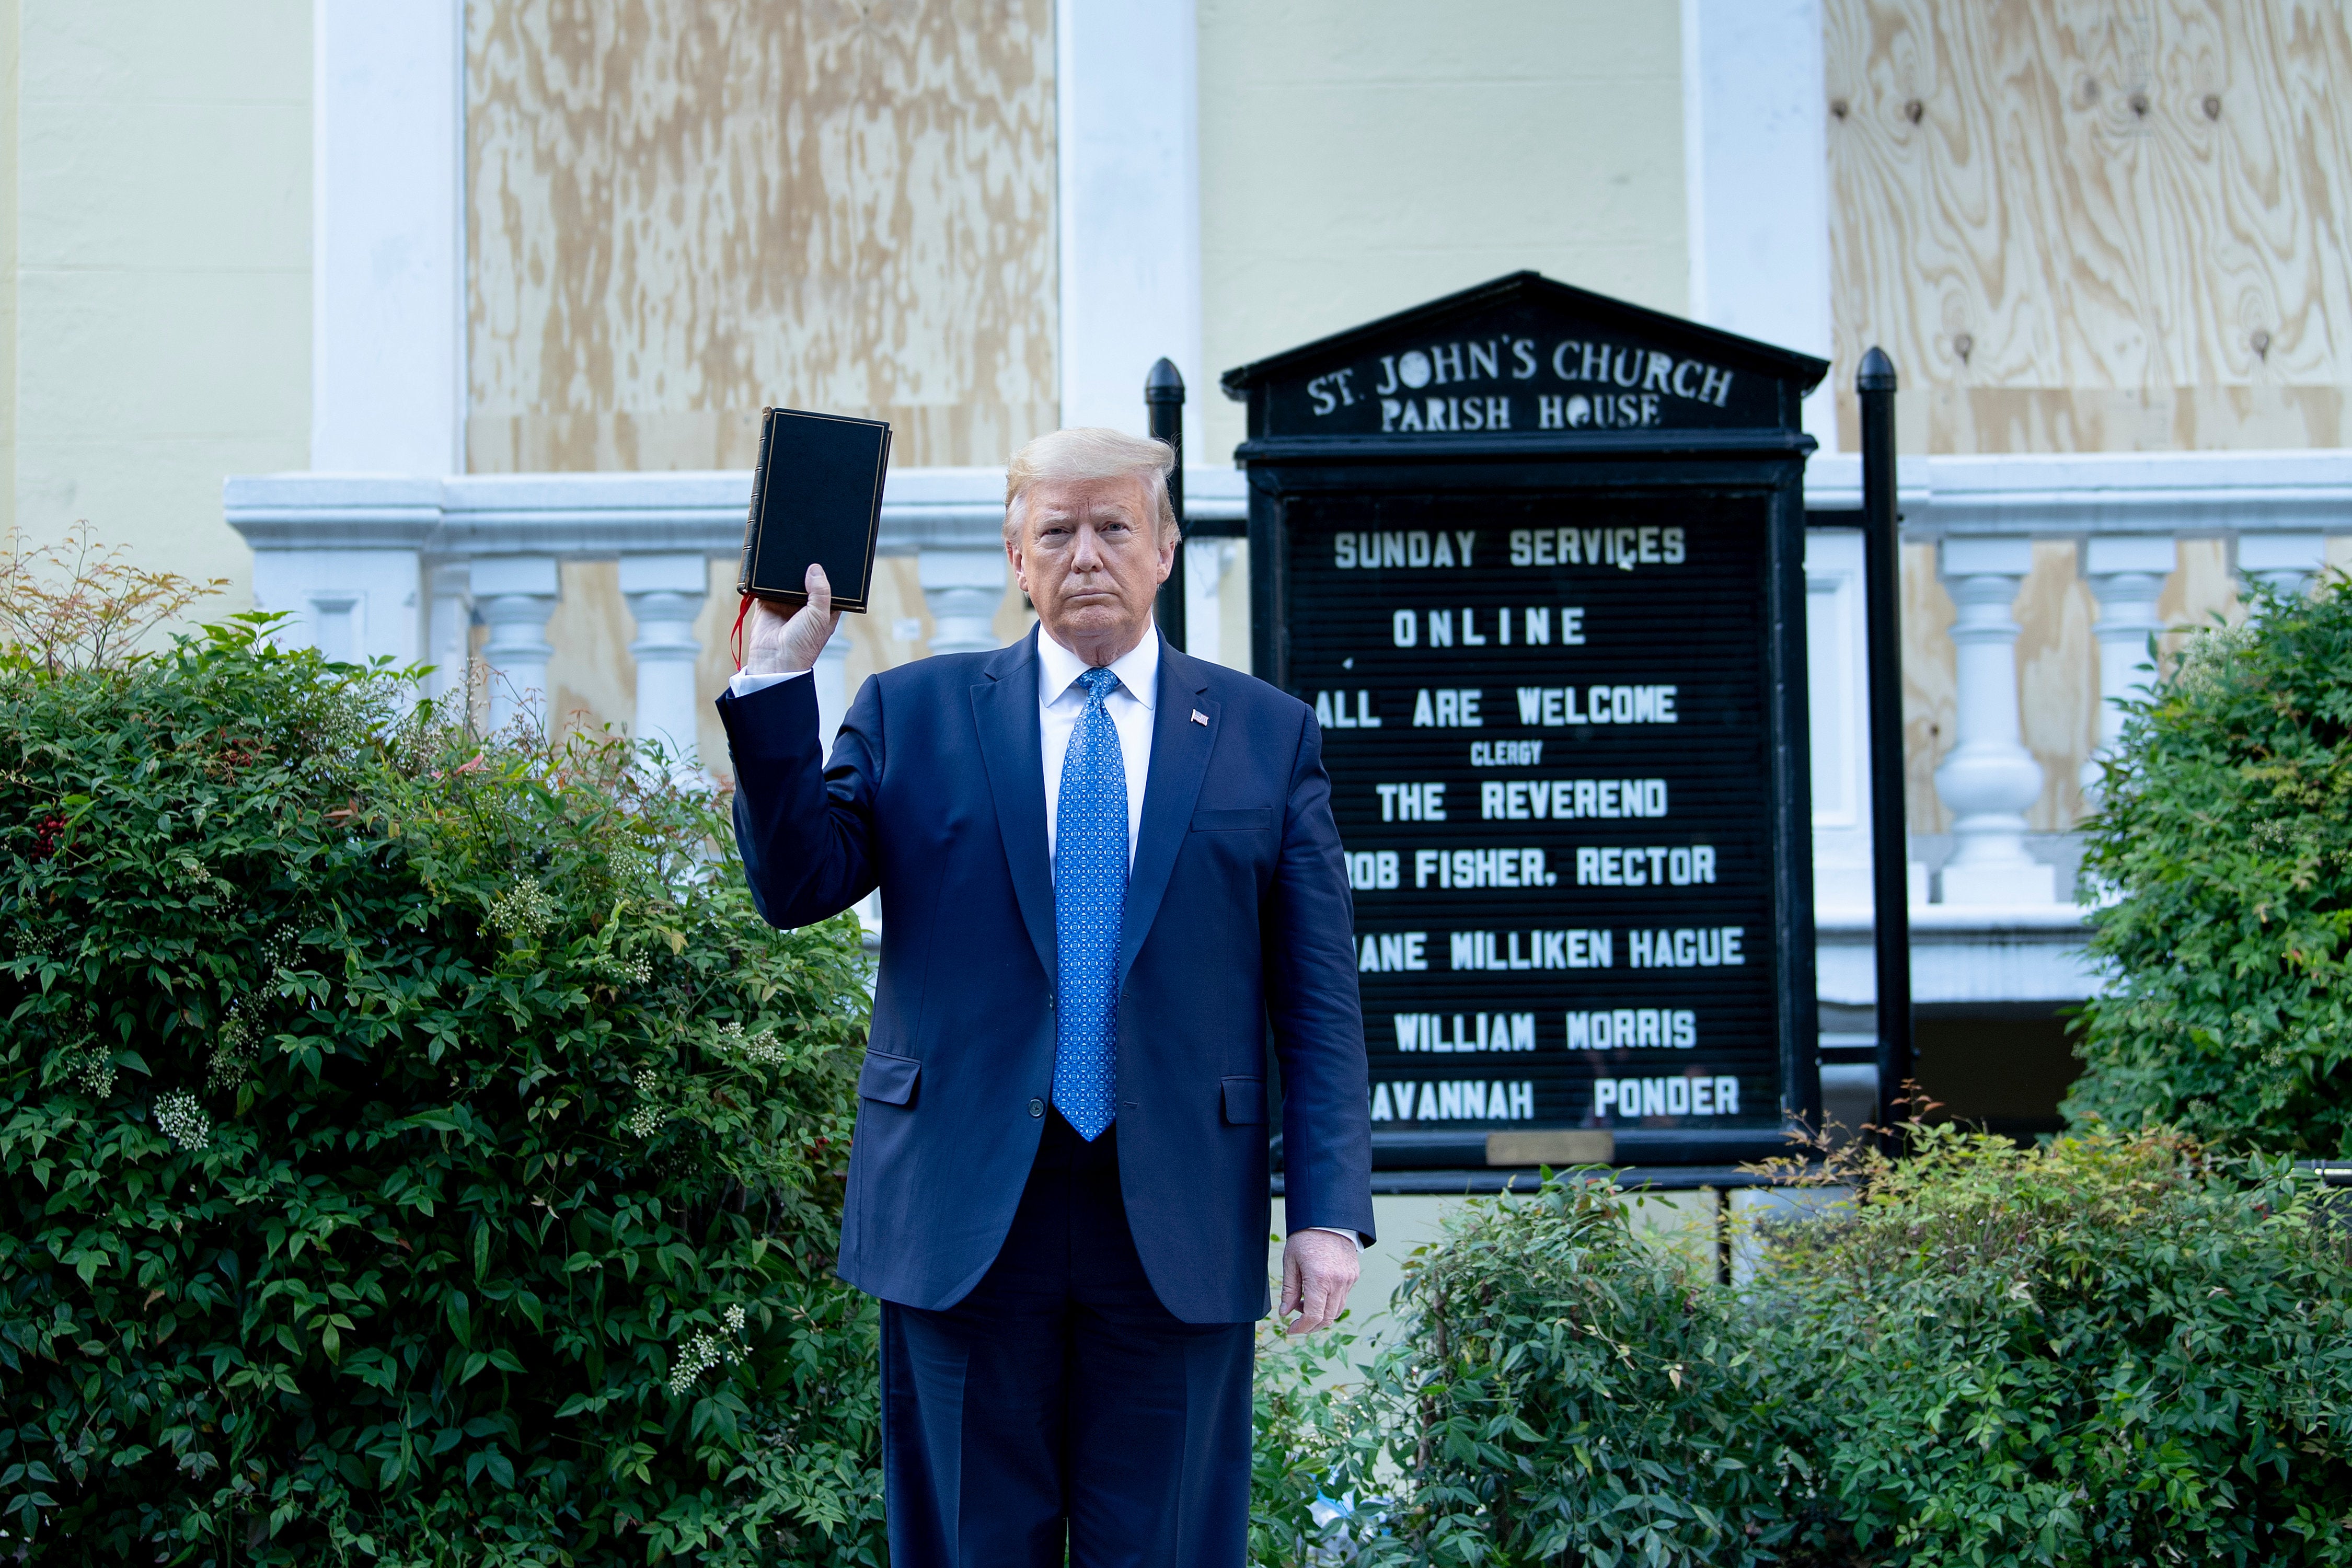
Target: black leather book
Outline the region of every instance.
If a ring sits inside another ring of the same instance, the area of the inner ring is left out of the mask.
[[[810,563],[824,565],[836,609],[863,614],[868,607],[891,436],[886,422],[771,407],[763,411],[738,591],[785,606],[805,604],[804,577]]]

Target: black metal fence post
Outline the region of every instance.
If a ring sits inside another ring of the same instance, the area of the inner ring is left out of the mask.
[[[1170,576],[1160,586],[1156,602],[1156,619],[1171,644],[1181,650],[1187,647],[1185,560],[1181,537],[1184,515],[1182,415],[1187,394],[1183,380],[1171,361],[1163,356],[1150,368],[1144,389],[1149,435],[1171,445],[1177,459],[1169,478],[1170,500],[1180,524],[1180,541]]]
[[[1864,355],[1856,380],[1861,424],[1875,953],[1877,1116],[1885,1148],[1899,1152],[1903,1102],[1915,1072],[1907,912],[1908,876],[1899,623],[1901,547],[1897,497],[1895,415],[1895,369],[1884,351],[1874,346]]]

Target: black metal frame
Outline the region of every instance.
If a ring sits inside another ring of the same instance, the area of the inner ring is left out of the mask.
[[[1769,808],[1774,861],[1775,984],[1782,1112],[1787,1123],[1820,1124],[1805,617],[1803,467],[1814,442],[1800,431],[1762,429],[1621,436],[1357,442],[1253,439],[1238,453],[1248,464],[1254,672],[1279,688],[1289,689],[1287,507],[1296,497],[1427,491],[1513,493],[1577,489],[1646,494],[1702,493],[1755,498],[1767,503],[1765,641]],[[1787,1152],[1784,1136],[1737,1131],[1622,1129],[1614,1134],[1621,1160],[1646,1164],[1717,1163]],[[1486,1132],[1384,1132],[1383,1165],[1436,1168],[1484,1165]]]

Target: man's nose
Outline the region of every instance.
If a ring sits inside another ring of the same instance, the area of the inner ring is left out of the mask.
[[[1098,544],[1097,531],[1090,525],[1081,525],[1077,530],[1071,564],[1073,570],[1086,572],[1097,571],[1103,569],[1103,562]]]

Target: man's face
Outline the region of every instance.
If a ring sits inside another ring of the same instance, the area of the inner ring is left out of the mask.
[[[1025,494],[1020,530],[1007,550],[1017,578],[1033,601],[1045,629],[1066,647],[1096,663],[1108,663],[1139,644],[1148,624],[1158,588],[1171,572],[1175,542],[1161,546],[1144,480],[1130,479],[1036,483]]]

